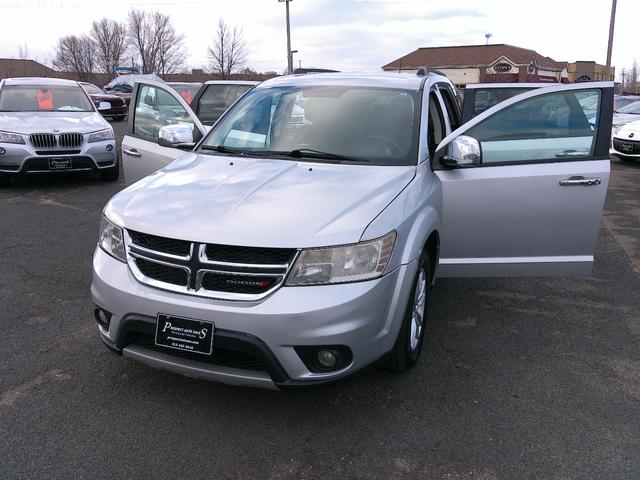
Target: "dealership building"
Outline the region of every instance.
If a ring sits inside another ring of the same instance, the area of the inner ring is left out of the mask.
[[[531,50],[506,44],[435,47],[426,47],[420,48],[383,66],[384,71],[415,73],[420,68],[425,66],[442,71],[460,88],[472,83],[506,83],[525,82],[570,83],[577,81],[600,80],[613,80],[615,75],[613,67],[609,69],[594,62],[560,62]]]

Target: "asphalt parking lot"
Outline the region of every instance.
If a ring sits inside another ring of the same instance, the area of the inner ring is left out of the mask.
[[[441,280],[433,291],[431,327],[424,354],[416,368],[403,376],[376,369],[338,385],[316,391],[288,393],[236,388],[189,379],[136,364],[111,353],[102,345],[95,329],[90,296],[91,264],[102,207],[123,185],[101,182],[89,176],[36,177],[18,180],[0,195],[0,479],[195,478],[413,478],[457,480],[534,479],[640,479],[640,164],[614,162],[594,273],[588,278]],[[120,133],[126,124],[113,124]]]

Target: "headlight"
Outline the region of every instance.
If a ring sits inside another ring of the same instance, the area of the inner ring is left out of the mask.
[[[126,258],[124,242],[123,229],[110,222],[103,214],[101,222],[100,229],[99,246],[108,254],[119,261],[126,262]]]
[[[294,265],[287,281],[288,286],[320,284],[330,284],[352,282],[373,279],[382,276],[391,257],[396,238],[395,231],[377,239],[356,244],[330,248],[307,249],[302,251]]]
[[[92,143],[104,141],[113,140],[114,138],[114,133],[112,129],[107,129],[90,134],[88,138],[88,143]]]
[[[25,143],[25,142],[22,136],[22,135],[14,133],[0,131],[0,143],[26,144]]]
[[[620,125],[613,125],[612,128],[612,135],[617,135],[620,130],[622,126]]]

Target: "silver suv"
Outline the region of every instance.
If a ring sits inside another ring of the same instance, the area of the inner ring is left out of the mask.
[[[109,123],[103,118],[78,82],[68,80],[45,78],[15,78],[0,81],[0,181],[7,183],[11,177],[21,174],[67,171],[93,171],[99,173],[102,179],[112,181],[117,179],[119,170],[113,130]],[[110,103],[100,102],[101,109],[110,109]]]
[[[227,111],[195,148],[168,166],[117,194],[105,207],[98,247],[94,253],[92,293],[100,337],[111,350],[146,364],[190,376],[240,385],[280,388],[314,385],[339,380],[379,361],[397,371],[407,370],[417,362],[429,323],[429,288],[437,277],[590,274],[609,174],[608,152],[613,84],[595,83],[543,88],[518,95],[493,107],[461,126],[455,88],[445,76],[319,74],[276,78],[256,86]],[[174,136],[176,147],[191,140],[192,124],[165,126],[164,145]],[[589,120],[579,100],[587,93],[598,97],[598,118]]]

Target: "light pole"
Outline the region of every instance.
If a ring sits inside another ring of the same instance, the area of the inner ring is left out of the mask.
[[[609,34],[607,54],[606,63],[607,71],[607,75],[610,75],[611,64],[612,50],[614,34],[615,21],[617,2],[617,0],[612,0],[612,8],[611,13]]]
[[[277,0],[280,2],[284,2],[286,6],[286,21],[287,43],[287,56],[288,74],[291,74],[293,70],[293,61],[291,47],[290,26],[289,3],[293,0]]]

